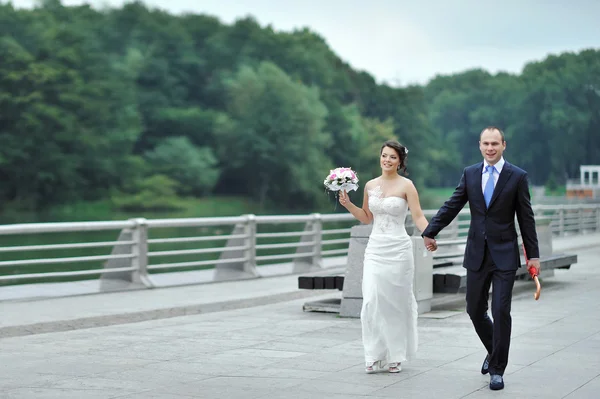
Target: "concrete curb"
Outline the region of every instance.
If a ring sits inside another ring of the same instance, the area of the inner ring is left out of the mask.
[[[259,297],[197,305],[184,306],[102,316],[86,317],[76,319],[45,322],[15,326],[0,327],[0,338],[5,338],[66,331],[133,323],[184,316],[202,314],[261,306],[324,295],[324,291],[296,291]]]

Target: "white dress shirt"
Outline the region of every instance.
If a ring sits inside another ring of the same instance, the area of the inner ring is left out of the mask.
[[[499,176],[505,163],[504,157],[500,157],[502,158],[494,165],[495,171],[493,175],[494,177],[494,188],[498,182]],[[489,178],[489,174],[486,170],[486,169],[489,164],[484,160],[482,171],[482,191],[483,193],[485,191],[485,187]]]

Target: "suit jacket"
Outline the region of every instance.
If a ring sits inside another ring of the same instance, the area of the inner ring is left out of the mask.
[[[504,165],[498,179],[489,207],[486,207],[482,189],[482,178],[483,162],[464,168],[461,179],[453,194],[432,219],[422,235],[433,238],[455,218],[467,202],[469,203],[471,218],[463,265],[467,269],[475,271],[479,270],[484,258],[486,242],[496,267],[502,270],[516,270],[520,265],[520,259],[515,222],[516,215],[527,254],[529,258],[539,258],[539,251],[533,211],[531,207],[527,173],[523,170],[507,162]]]

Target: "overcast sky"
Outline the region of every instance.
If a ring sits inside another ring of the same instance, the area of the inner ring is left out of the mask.
[[[275,29],[288,31],[296,28],[307,27],[323,36],[338,55],[355,68],[368,71],[380,82],[403,86],[413,83],[425,83],[437,74],[449,74],[473,68],[483,68],[491,72],[504,71],[519,73],[527,62],[544,59],[549,53],[557,54],[566,51],[578,51],[585,48],[600,48],[600,0],[505,0],[500,2],[491,0],[370,0],[147,0],[146,4],[176,13],[188,12],[213,14],[229,24],[242,16],[252,15],[263,25],[271,24]],[[63,0],[63,4],[82,4],[121,6],[123,0]],[[30,7],[36,0],[12,0],[17,7]]]

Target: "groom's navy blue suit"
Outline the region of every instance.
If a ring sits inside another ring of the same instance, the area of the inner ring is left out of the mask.
[[[455,218],[468,201],[471,219],[464,259],[464,266],[467,270],[467,311],[470,316],[476,331],[489,354],[489,373],[503,375],[508,359],[511,329],[511,300],[516,271],[520,266],[520,259],[515,222],[516,214],[525,248],[530,259],[539,258],[539,251],[533,211],[531,207],[527,173],[523,170],[507,162],[503,166],[488,207],[486,206],[482,186],[482,176],[485,164],[481,162],[464,169],[462,177],[452,196],[431,220],[423,236],[433,238]],[[493,324],[487,313],[490,283],[493,287],[492,298],[492,308]]]

